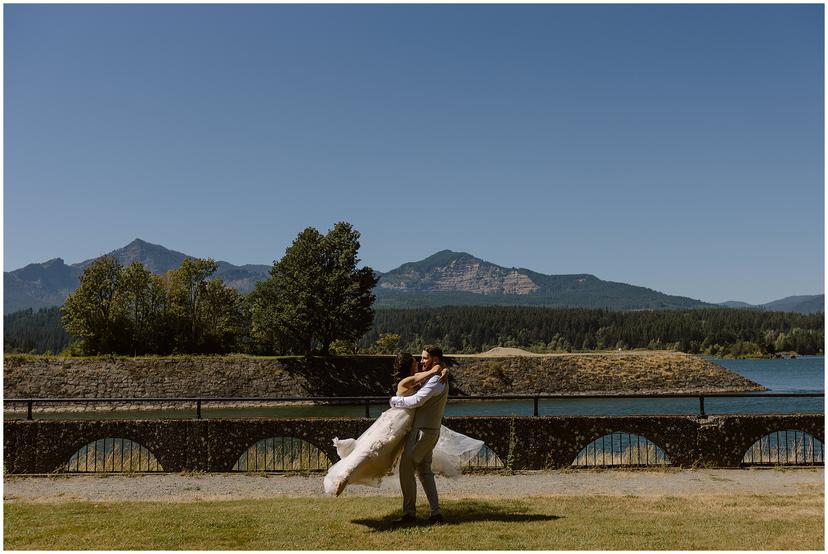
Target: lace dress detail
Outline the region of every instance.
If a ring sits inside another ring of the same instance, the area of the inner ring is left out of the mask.
[[[396,473],[400,456],[413,422],[414,410],[401,408],[391,408],[381,414],[375,422],[358,438],[334,439],[333,443],[340,458],[328,471],[323,482],[324,489],[327,494],[334,494],[342,481],[346,479],[349,485],[355,484],[379,487],[384,477]],[[432,471],[436,474],[453,477],[460,475],[463,466],[477,454],[484,445],[482,441],[463,435],[441,426],[440,437],[432,453]]]

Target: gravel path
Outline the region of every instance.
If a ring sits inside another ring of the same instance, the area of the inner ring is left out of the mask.
[[[462,476],[455,479],[437,478],[437,485],[442,498],[483,498],[571,495],[591,495],[682,496],[728,494],[781,494],[824,493],[824,474],[823,467],[785,470],[763,469],[637,470],[604,470],[525,471],[512,475],[479,474]],[[323,497],[321,476],[250,475],[236,474],[202,474],[198,475],[158,474],[125,476],[84,476],[4,477],[4,501],[47,502],[79,500],[100,501],[174,501],[264,499],[276,497]],[[389,478],[377,489],[357,485],[347,489],[344,496],[379,496],[400,497],[399,485],[395,478]]]

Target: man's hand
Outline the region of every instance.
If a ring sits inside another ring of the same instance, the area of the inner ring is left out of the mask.
[[[448,368],[443,368],[440,374],[441,375],[440,379],[440,383],[445,384],[448,382],[449,371]]]

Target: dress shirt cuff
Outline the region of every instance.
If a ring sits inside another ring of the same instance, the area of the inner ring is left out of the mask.
[[[399,396],[395,396],[391,397],[390,402],[389,401],[390,406],[395,408],[404,407],[404,404],[403,397]]]

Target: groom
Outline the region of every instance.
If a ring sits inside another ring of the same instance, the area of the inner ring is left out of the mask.
[[[423,384],[417,392],[410,396],[393,396],[390,401],[391,407],[414,409],[415,413],[412,429],[407,436],[399,467],[400,483],[403,496],[403,516],[393,522],[399,524],[416,522],[416,488],[415,473],[419,478],[430,505],[429,523],[443,523],[434,476],[431,469],[432,452],[439,439],[441,424],[448,396],[448,386],[441,382],[440,374],[436,374]],[[443,353],[439,346],[427,345],[421,355],[420,371],[427,371],[441,365]]]

